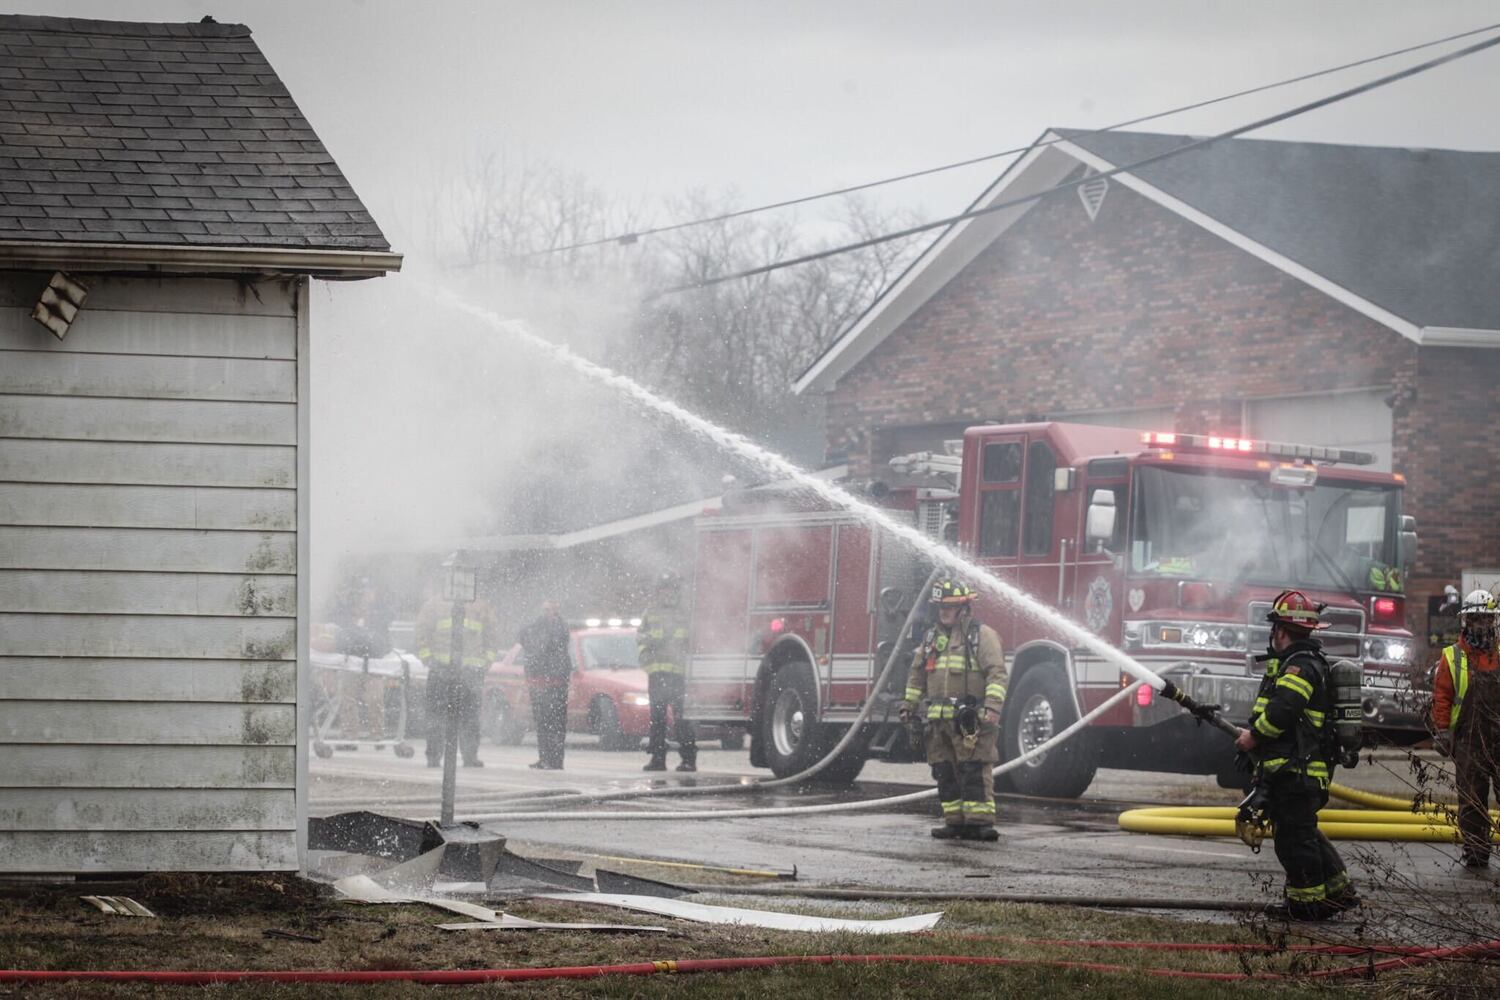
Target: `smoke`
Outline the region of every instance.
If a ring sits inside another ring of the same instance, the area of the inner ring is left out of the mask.
[[[414,294],[421,268],[371,282],[317,285],[312,308],[312,576],[314,617],[326,616],[334,596],[355,575],[374,575],[395,598],[397,617],[409,613],[444,554],[465,544],[493,552],[499,575],[517,584],[538,567],[537,536],[556,535],[714,494],[724,475],[744,474],[744,467],[661,420],[642,415],[612,392],[482,326]],[[444,288],[542,326],[582,353],[601,354],[628,331],[637,293],[625,282],[605,278],[591,287],[556,287],[470,273],[444,276]],[[607,589],[617,568],[575,562],[569,570],[576,579],[551,579],[546,585],[564,599],[566,611],[586,612],[590,589]],[[656,552],[629,552],[638,565],[649,564]]]

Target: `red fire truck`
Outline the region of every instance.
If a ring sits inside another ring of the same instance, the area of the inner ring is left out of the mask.
[[[1366,726],[1406,743],[1422,732],[1410,681],[1413,650],[1401,574],[1415,556],[1415,523],[1401,512],[1402,476],[1367,470],[1374,456],[1354,451],[1202,435],[1157,433],[1052,422],[970,428],[945,454],[910,455],[891,464],[943,478],[931,486],[867,487],[876,504],[956,547],[960,554],[1033,595],[1233,719],[1247,718],[1260,678],[1254,657],[1267,646],[1266,612],[1275,593],[1292,586],[1327,604],[1324,650],[1364,665]],[[824,776],[849,781],[869,757],[916,759],[896,715],[912,646],[928,623],[901,630],[931,563],[892,535],[792,488],[762,487],[726,496],[723,508],[699,518],[688,690],[690,718],[749,728],[752,762],[784,777],[817,761],[844,735],[868,698],[879,699],[863,732]],[[1085,791],[1099,767],[1218,775],[1224,785],[1238,784],[1230,741],[1142,687],[1080,734],[1010,774],[1012,788],[1030,794],[1070,797]],[[1070,724],[1133,679],[1089,649],[984,594],[975,610],[1003,639],[1011,678],[1001,729],[1001,759],[1012,759]],[[901,657],[884,690],[871,689],[893,646]]]

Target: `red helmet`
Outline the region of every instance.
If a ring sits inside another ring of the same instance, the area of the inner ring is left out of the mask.
[[[1330,627],[1330,623],[1320,621],[1319,613],[1326,605],[1312,601],[1299,591],[1289,590],[1283,592],[1276,597],[1266,619],[1274,625],[1278,624],[1291,629],[1306,632],[1326,629]]]

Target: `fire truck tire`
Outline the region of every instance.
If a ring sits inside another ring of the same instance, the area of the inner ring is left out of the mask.
[[[818,784],[838,786],[846,786],[854,782],[862,770],[868,758],[866,748],[867,738],[862,735],[853,740],[848,748],[809,780]],[[847,731],[847,725],[823,725],[820,756],[832,750]]]
[[[1024,675],[1009,698],[1002,730],[1002,759],[1009,761],[1068,727],[1078,718],[1069,689],[1069,682],[1062,670],[1051,667],[1037,667]],[[1097,745],[1086,728],[1069,740],[1009,772],[1015,789],[1022,794],[1061,798],[1077,798],[1091,784],[1098,767]]]
[[[803,661],[795,660],[784,664],[769,677],[762,716],[762,740],[768,765],[778,778],[796,774],[810,767],[822,757],[823,746],[817,721],[817,694],[811,667]]]
[[[487,722],[487,734],[493,744],[514,746],[521,745],[528,729],[525,719],[521,718],[503,695],[496,695],[491,698],[485,717]]]

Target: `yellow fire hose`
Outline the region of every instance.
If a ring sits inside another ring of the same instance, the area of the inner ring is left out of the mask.
[[[1421,812],[1414,812],[1409,801],[1362,791],[1335,783],[1330,786],[1331,795],[1364,805],[1386,807],[1381,809],[1324,809],[1319,814],[1319,827],[1330,839],[1458,843],[1461,835],[1443,806]],[[1143,833],[1236,838],[1237,834],[1235,823],[1237,808],[1232,806],[1157,807],[1128,810],[1120,814],[1118,821],[1121,830]]]

